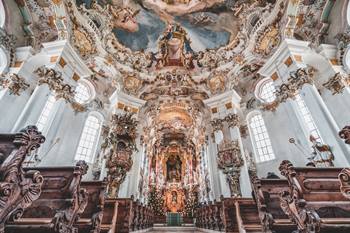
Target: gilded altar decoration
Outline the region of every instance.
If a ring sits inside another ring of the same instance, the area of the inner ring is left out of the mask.
[[[349,77],[345,77],[343,74],[337,73],[332,77],[325,83],[323,83],[323,86],[332,92],[332,95],[340,94],[343,93],[343,92],[348,85],[350,81],[350,79]]]
[[[21,93],[22,92],[29,88],[30,85],[27,83],[25,79],[21,77],[18,74],[12,73],[11,74],[3,75],[0,76],[0,87],[5,89],[5,88],[9,89],[10,94],[19,96]]]
[[[239,179],[241,166],[243,165],[243,161],[239,144],[238,140],[234,141],[229,141],[223,140],[218,146],[218,152],[217,159],[218,167],[223,170],[223,171],[226,176],[231,192],[231,196],[240,196],[240,184]]]
[[[338,134],[340,138],[342,138],[346,144],[350,144],[350,126],[345,126]]]
[[[137,123],[131,114],[127,114],[123,115],[113,115],[109,127],[104,127],[103,134],[105,137],[104,141],[101,146],[101,149],[104,151],[106,159],[106,166],[108,170],[107,174],[108,186],[107,192],[109,197],[117,197],[120,185],[125,179],[127,173],[131,168],[133,164],[132,155],[136,148],[135,142],[136,136],[136,129]]]
[[[75,94],[74,88],[70,85],[64,82],[64,80],[62,77],[62,73],[51,68],[48,68],[44,66],[42,66],[35,70],[34,72],[38,77],[38,84],[39,86],[44,84],[48,85],[49,89],[54,92],[56,99],[60,99],[61,98],[65,100],[65,101],[69,103],[73,103]]]
[[[184,191],[179,185],[173,184],[166,188],[165,195],[165,201],[166,211],[169,212],[173,212],[173,213],[182,211],[184,209],[185,205],[185,195]]]

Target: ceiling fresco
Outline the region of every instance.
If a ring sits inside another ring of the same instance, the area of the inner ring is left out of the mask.
[[[162,9],[156,4],[160,4],[152,1],[138,2],[131,1],[127,3],[131,10],[132,17],[135,26],[127,28],[124,27],[114,28],[113,31],[116,37],[121,44],[135,51],[141,51],[157,53],[159,40],[166,29],[166,25],[171,24],[181,25],[188,34],[191,39],[193,50],[197,52],[207,49],[216,49],[228,44],[232,35],[230,34],[238,33],[233,30],[236,19],[228,13],[228,8],[220,0],[215,4],[219,4],[214,10],[215,3],[209,5],[213,5],[213,12],[208,6],[204,9],[202,1],[200,7],[195,7],[194,0],[189,3],[194,5],[191,7],[187,7],[187,4],[181,4],[173,3],[168,6],[177,6],[169,13],[165,8],[165,4]],[[108,2],[99,0],[98,4],[104,7],[109,4],[115,6],[122,7],[126,5],[125,3],[116,1]],[[77,0],[77,5],[85,4],[86,9],[91,9],[93,2],[90,0]],[[197,12],[202,9],[207,10]],[[224,11],[218,11],[219,8]],[[188,8],[193,10],[185,10]],[[98,22],[94,22],[99,26]]]
[[[145,103],[138,113],[138,117],[143,119],[140,124],[144,132],[144,140],[152,143],[161,142],[165,137],[167,141],[185,141],[189,144],[201,144],[205,137],[212,111],[203,103],[210,98],[230,90],[235,90],[242,99],[242,106],[254,102],[253,86],[262,78],[257,73],[259,69],[276,50],[284,38],[295,38],[309,40],[315,48],[321,43],[327,30],[328,1],[264,0],[53,0],[25,0],[17,2],[26,23],[24,28],[34,48],[38,48],[41,43],[57,39],[69,40],[81,59],[92,71],[93,75],[87,78],[95,85],[97,98],[106,103],[114,92],[122,92],[131,98],[137,98]]]

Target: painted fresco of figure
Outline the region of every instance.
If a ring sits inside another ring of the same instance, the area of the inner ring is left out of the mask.
[[[180,156],[170,156],[166,164],[167,166],[167,181],[174,182],[180,182],[181,180],[181,171],[182,163],[179,157]]]

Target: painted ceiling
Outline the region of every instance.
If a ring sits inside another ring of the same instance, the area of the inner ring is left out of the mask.
[[[40,47],[40,43],[58,39],[67,39],[94,74],[88,78],[95,86],[98,97],[108,103],[108,99],[116,90],[147,102],[139,112],[143,116],[145,133],[149,129],[148,137],[158,140],[167,135],[183,135],[194,143],[203,141],[210,111],[204,105],[204,100],[229,90],[235,90],[242,99],[242,104],[249,105],[254,98],[253,87],[261,78],[257,72],[262,65],[276,50],[284,38],[295,38],[309,40],[314,47],[321,43],[327,30],[327,5],[329,1],[293,0],[94,0],[25,0],[19,5],[26,23],[26,28],[30,42],[36,48]]]

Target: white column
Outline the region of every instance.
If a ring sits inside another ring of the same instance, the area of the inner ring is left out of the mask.
[[[48,97],[50,91],[47,85],[40,85],[42,86],[37,86],[23,109],[14,126],[11,132],[17,132],[24,127],[29,124],[35,124],[37,121],[39,117],[43,107],[44,107]]]
[[[250,185],[245,185],[250,183],[250,179],[248,171],[247,162],[244,155],[245,152],[241,136],[239,128],[236,126],[234,127],[230,127],[230,135],[232,140],[238,140],[239,146],[240,146],[241,156],[244,162],[243,166],[241,167],[240,178],[240,188],[242,197],[251,197],[252,190]]]

